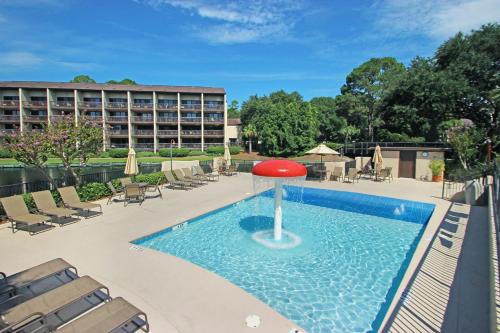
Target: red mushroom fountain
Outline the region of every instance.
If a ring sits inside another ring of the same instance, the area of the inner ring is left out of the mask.
[[[283,180],[304,180],[307,174],[307,170],[305,166],[296,162],[288,160],[268,160],[259,163],[253,167],[252,172],[253,176],[264,177],[270,179],[274,179],[275,193],[274,199],[275,203],[274,225],[274,241],[281,241],[282,237],[282,207],[281,207],[283,192]]]

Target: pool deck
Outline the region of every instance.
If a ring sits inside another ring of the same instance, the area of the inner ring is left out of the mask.
[[[122,296],[147,313],[151,326],[151,332],[159,333],[180,332],[184,333],[199,332],[250,332],[289,333],[291,328],[300,328],[260,301],[217,275],[179,258],[149,249],[131,247],[130,241],[254,195],[251,174],[240,174],[232,177],[221,177],[221,181],[187,191],[163,189],[163,199],[153,198],[146,200],[142,205],[132,204],[126,207],[119,201],[107,206],[101,201],[105,214],[33,236],[25,232],[12,233],[8,225],[0,225],[0,242],[1,270],[9,274],[57,257],[61,257],[78,267],[80,275],[90,275],[110,288],[112,296]],[[399,298],[418,270],[420,259],[425,257],[450,207],[450,202],[440,199],[441,184],[423,182],[407,179],[397,179],[390,183],[377,183],[367,180],[352,184],[336,182],[307,182],[305,186],[350,191],[434,203],[436,208],[395,298]],[[262,322],[258,329],[245,327],[245,318],[252,314],[260,315]],[[401,311],[396,301],[388,311],[396,310]]]

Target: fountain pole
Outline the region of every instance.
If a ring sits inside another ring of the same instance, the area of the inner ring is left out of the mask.
[[[274,240],[279,241],[282,239],[282,191],[283,193],[282,184],[283,184],[282,179],[276,179],[275,182],[275,203],[274,226]]]

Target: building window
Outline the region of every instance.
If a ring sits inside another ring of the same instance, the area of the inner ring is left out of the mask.
[[[98,103],[102,102],[102,98],[98,97],[84,97],[83,100],[85,102],[91,102]]]
[[[134,99],[134,103],[139,104],[150,104],[152,103],[152,99]]]
[[[74,97],[70,97],[65,96],[61,97],[57,97],[57,101],[60,102],[72,102],[74,101]]]
[[[19,101],[19,96],[4,96],[3,99],[5,101]]]
[[[114,103],[127,103],[127,98],[109,98],[109,102]]]
[[[40,101],[45,102],[47,100],[46,96],[31,96],[30,99],[32,101]]]

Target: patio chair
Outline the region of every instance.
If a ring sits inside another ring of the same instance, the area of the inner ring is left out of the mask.
[[[161,183],[162,179],[160,177],[155,185],[148,185],[145,190],[146,193],[153,193],[158,192],[158,196],[162,199],[163,199],[162,194],[160,188]]]
[[[189,183],[189,186],[193,186],[193,187],[200,183],[197,181],[189,179],[186,178],[183,173],[182,170],[178,169],[173,170],[174,173],[176,178],[180,181],[181,181]]]
[[[149,325],[146,314],[131,304],[121,297],[117,297],[80,317],[57,330],[57,333],[68,333],[83,332],[104,333],[119,331],[129,332],[139,329],[145,332],[149,332]],[[120,330],[124,325],[126,329]]]
[[[202,167],[198,165],[194,167],[197,174],[204,176],[210,181],[215,181],[216,179],[219,180],[219,174],[215,172],[207,173],[205,173]]]
[[[82,202],[80,199],[76,190],[73,186],[67,186],[69,187],[57,188],[65,205],[66,206],[73,209],[80,210],[87,213],[86,219],[90,214],[91,209],[99,208],[102,215],[102,206],[99,204],[88,202]]]
[[[343,168],[341,167],[334,167],[334,169],[331,174],[330,176],[330,180],[336,180],[338,181],[343,180]]]
[[[144,192],[140,187],[138,184],[129,184],[131,185],[127,185],[124,189],[124,206],[125,206],[133,201],[139,202],[141,205],[144,200]]]
[[[344,181],[346,178],[348,182],[350,182],[354,183],[354,182],[356,179],[359,183],[359,177],[358,170],[355,168],[349,168],[348,173],[344,178]]]
[[[123,188],[124,188],[129,185],[132,184],[132,179],[129,177],[125,177],[127,178],[120,178],[120,182]]]
[[[390,180],[393,180],[392,169],[392,167],[387,167],[384,169],[387,169],[388,175],[390,176],[388,176]]]
[[[391,179],[391,172],[388,168],[385,168],[381,169],[378,175],[378,179],[382,181],[388,180],[390,183]]]
[[[232,163],[225,171],[227,176],[239,175],[238,174],[238,164],[233,165]]]
[[[165,184],[165,186],[169,185],[172,189],[179,188],[183,189],[187,189],[190,184],[189,182],[179,181],[181,180],[176,180],[172,172],[168,170],[163,171],[163,172],[167,180],[167,181]]]
[[[48,318],[53,315],[58,315],[58,312],[80,301],[84,300],[93,295],[98,299],[88,304],[93,307],[100,303],[110,299],[108,288],[88,276],[84,276],[75,279],[61,286],[34,297],[19,304],[0,313],[0,332],[10,332],[22,330],[23,331],[34,324],[39,325],[47,325]],[[31,328],[26,331],[33,331]],[[59,320],[62,317],[58,316]]]
[[[13,233],[17,230],[23,230],[27,231],[32,235],[44,231],[46,231],[54,227],[46,224],[47,222],[51,222],[51,218],[47,216],[38,214],[31,214],[28,209],[21,195],[11,196],[12,197],[1,198],[0,201],[5,211],[8,218],[11,222],[12,231]]]
[[[61,227],[66,224],[73,223],[78,221],[78,219],[64,220],[65,218],[69,218],[73,215],[77,214],[76,210],[66,208],[58,207],[50,191],[46,190],[45,191],[33,192],[31,194],[38,210],[41,213],[52,217],[54,222],[58,223]]]
[[[110,189],[111,193],[108,197],[107,205],[113,201],[116,197],[120,198],[125,193],[122,191],[117,191],[112,182],[107,182],[107,187]]]
[[[369,177],[371,179],[373,177],[374,173],[374,171],[370,164],[368,164],[364,166],[361,171],[360,176],[364,175]]]
[[[186,179],[191,180],[196,183],[202,185],[206,182],[206,180],[205,178],[198,175],[193,175],[193,174],[190,168],[182,168],[182,170]]]

